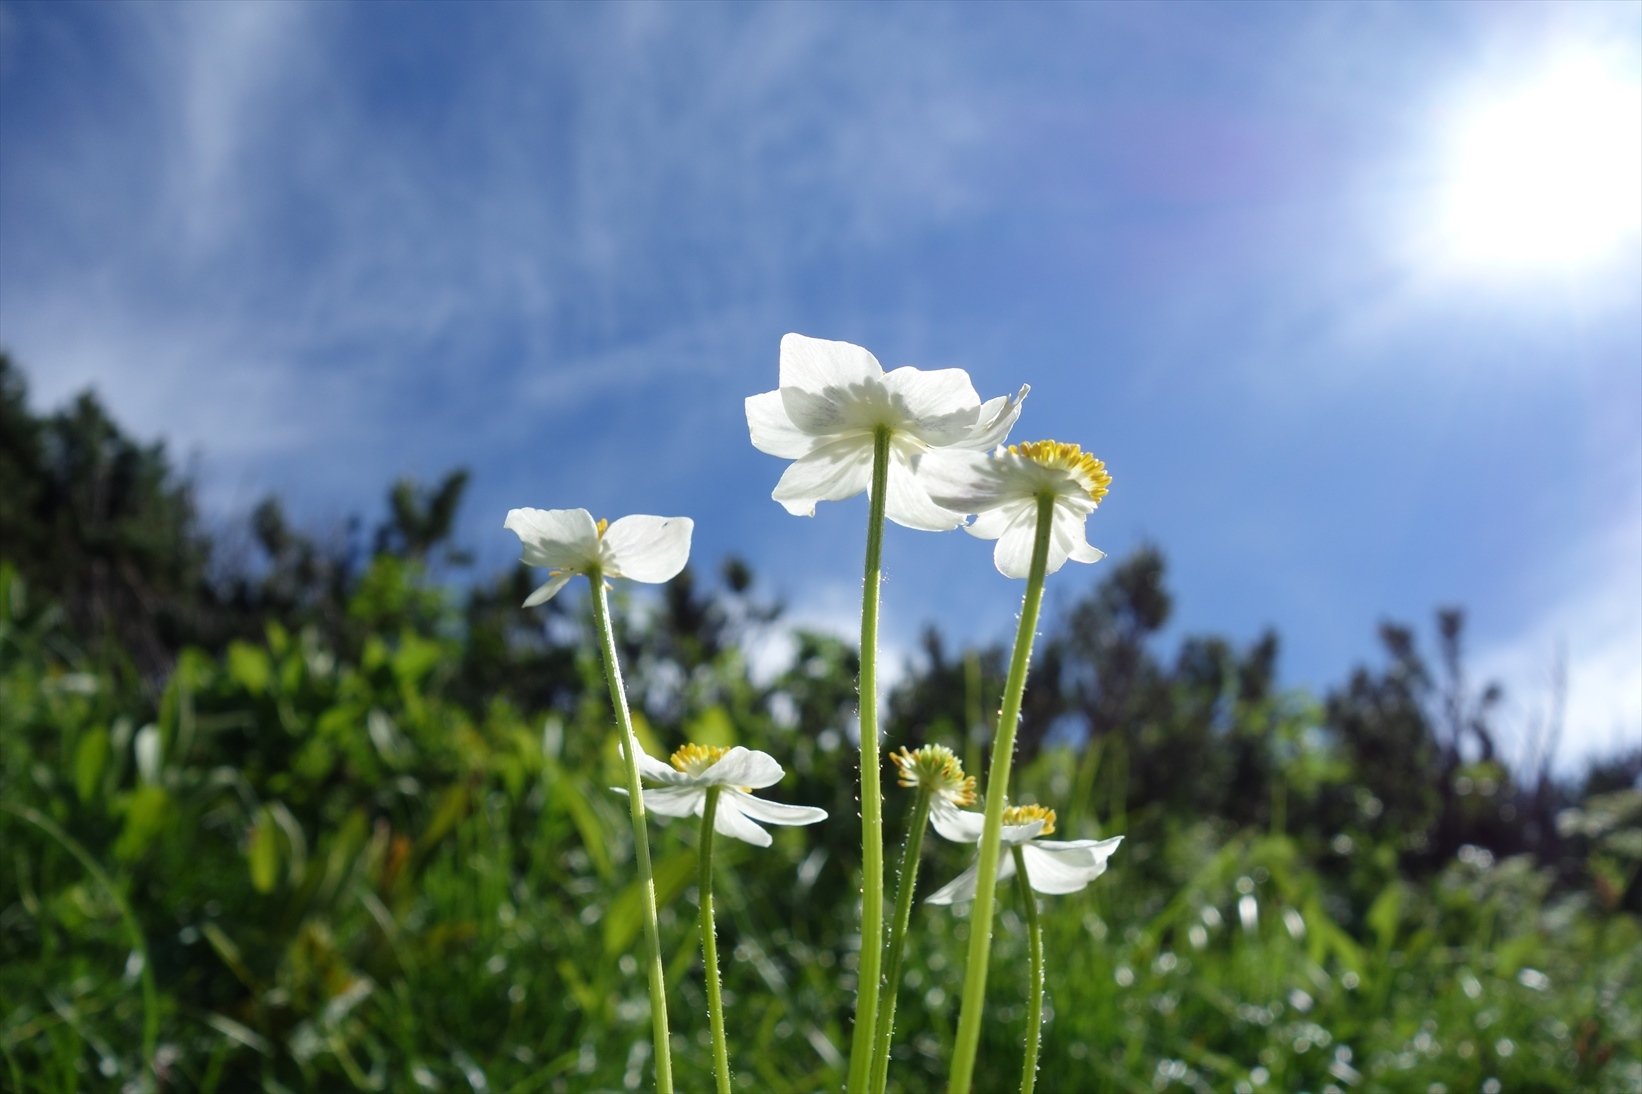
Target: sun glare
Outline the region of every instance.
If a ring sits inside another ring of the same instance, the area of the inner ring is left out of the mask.
[[[1446,251],[1461,261],[1500,266],[1569,265],[1588,261],[1622,246],[1635,247],[1642,227],[1642,84],[1616,76],[1595,60],[1566,63],[1516,94],[1470,113],[1456,137],[1442,216]]]

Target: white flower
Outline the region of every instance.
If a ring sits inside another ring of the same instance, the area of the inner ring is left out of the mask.
[[[677,750],[667,765],[638,749],[636,759],[642,775],[666,785],[642,791],[646,809],[667,817],[704,816],[708,787],[721,787],[714,819],[714,831],[762,847],[771,845],[771,836],[755,822],[783,825],[809,825],[827,818],[824,809],[771,802],[753,796],[749,791],[775,784],[785,775],[781,766],[771,755],[737,746],[729,749],[690,744]]]
[[[681,571],[688,558],[694,522],[690,518],[631,515],[610,523],[604,520],[595,521],[586,509],[546,510],[524,508],[510,510],[503,526],[517,534],[523,543],[522,561],[528,566],[550,568],[550,578],[527,597],[524,607],[538,605],[554,597],[574,576],[596,572],[607,578],[621,577],[648,583],[666,582]]]
[[[1034,838],[1054,831],[1055,812],[1035,804],[1005,808],[1001,840],[1005,848],[1021,845],[1030,885],[1037,892],[1050,895],[1077,892],[1104,872],[1109,858],[1123,840],[1122,836],[1104,840],[1048,841]],[[955,842],[979,843],[984,825],[984,815],[937,804],[931,811],[931,822],[942,836]],[[946,905],[975,898],[979,865],[972,865],[952,882],[927,898],[929,904]],[[997,879],[1002,881],[1016,874],[1015,856],[1007,851],[999,856]]]
[[[1036,530],[1039,499],[1053,497],[1052,530],[1046,573],[1055,573],[1068,558],[1089,564],[1102,559],[1105,553],[1087,544],[1084,522],[1108,491],[1111,479],[1103,463],[1074,444],[1040,440],[998,448],[990,458],[966,453],[943,454],[926,462],[924,476],[936,504],[978,516],[965,530],[977,538],[998,540],[993,556],[997,569],[1007,577],[1028,578]]]
[[[818,500],[838,501],[870,489],[876,430],[890,429],[890,461],[885,508],[887,518],[906,527],[939,531],[957,527],[969,510],[954,512],[933,502],[918,472],[923,455],[935,449],[985,450],[1001,443],[1018,417],[1028,387],[1023,385],[1017,394],[982,403],[963,369],[921,370],[905,366],[886,374],[875,357],[860,346],[788,333],[781,341],[779,389],[745,399],[752,442],[760,451],[796,462],[789,466],[771,495],[793,515],[812,516]]]

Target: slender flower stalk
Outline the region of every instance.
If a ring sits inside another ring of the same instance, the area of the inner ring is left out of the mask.
[[[883,951],[883,852],[876,678],[882,547],[889,466],[890,428],[879,426],[875,438],[861,620],[859,709],[863,895],[861,940],[856,1007],[847,1089],[858,1094],[867,1090],[876,1035]]]
[[[1039,920],[1036,894],[1029,879],[1024,847],[1016,843],[1011,849],[1014,858],[1018,888],[1023,905],[1028,935],[1029,955],[1029,982],[1026,1044],[1021,1084],[1021,1094],[1033,1094],[1041,1037],[1044,973],[1041,926]]]
[[[639,876],[652,1020],[657,1090],[671,1094],[673,1085],[664,976],[660,947],[652,863],[647,836],[645,806],[639,775],[640,753],[624,689],[606,592],[606,579],[619,577],[651,583],[667,582],[681,571],[688,557],[694,523],[689,518],[630,515],[611,523],[594,519],[586,509],[548,510],[520,508],[509,511],[503,526],[520,536],[524,564],[551,570],[547,581],[531,593],[523,606],[530,607],[551,600],[575,575],[585,575],[591,584],[593,613],[601,641],[606,678],[618,724]]]
[[[868,1091],[885,1091],[904,951],[923,840],[933,800],[955,807],[972,804],[975,799],[975,778],[965,776],[956,756],[945,746],[927,745],[913,752],[904,748],[891,756],[897,767],[900,786],[916,788],[917,793],[906,832],[884,975],[884,991],[880,1002],[872,1067]]]
[[[970,919],[970,931],[963,998],[949,1084],[952,1094],[968,1094],[971,1088],[985,997],[1003,814],[1023,693],[1040,609],[1053,526],[1054,495],[1046,492],[1038,500],[1037,523],[1020,620],[1005,688],[1003,705],[994,738],[986,785],[985,816],[978,867],[976,892]]]
[[[596,624],[601,636],[607,681],[618,720],[640,886],[651,1008],[657,1090],[662,1094],[672,1094],[673,1082],[663,966],[660,946],[652,863],[647,835],[644,800],[636,757],[641,750],[634,731],[622,681],[603,577],[596,568],[587,573],[593,591],[592,602]]]
[[[715,822],[721,788],[714,785],[707,790],[702,816],[698,852],[700,870],[698,883],[700,922],[710,1019],[715,1077],[719,1094],[729,1094],[731,1089],[727,1047],[725,1035],[712,894],[713,846]]]

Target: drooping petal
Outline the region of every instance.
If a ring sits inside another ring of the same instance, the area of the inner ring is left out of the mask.
[[[735,745],[695,780],[701,785],[713,785],[758,788],[774,785],[784,777],[784,770],[770,754]]]
[[[1056,841],[1052,846],[1058,848],[1086,850],[1102,861],[1108,860],[1123,842],[1124,836],[1118,836],[1103,840],[1078,840]]]
[[[1103,552],[1087,543],[1085,528],[1086,515],[1073,506],[1057,504],[1054,513],[1054,539],[1051,552],[1051,562],[1058,556],[1062,563],[1067,559],[1083,563],[1094,563],[1105,557]],[[1054,565],[1048,572],[1054,572],[1060,565]]]
[[[983,511],[978,514],[973,522],[965,526],[965,531],[978,539],[995,540],[1000,538],[1012,522],[1024,512],[1030,512],[1034,507],[1031,501],[1020,502]]]
[[[956,902],[972,900],[976,891],[978,876],[978,865],[971,865],[951,882],[926,898],[925,903],[937,905],[949,905]]]
[[[966,372],[961,369],[922,370],[903,366],[887,373],[883,382],[895,409],[905,422],[904,429],[929,445],[943,446],[960,441],[972,431],[980,406],[980,400]]]
[[[980,407],[976,423],[967,436],[955,443],[955,447],[984,451],[1003,443],[1021,413],[1021,405],[1030,390],[1029,385],[1023,385],[1015,396],[1001,396],[988,401]]]
[[[726,794],[721,794],[714,817],[714,830],[720,834],[741,840],[759,847],[769,847],[772,842],[771,835],[742,813],[739,803]]]
[[[765,800],[732,788],[721,791],[721,801],[726,798],[733,798],[738,809],[747,816],[762,823],[794,826],[814,824],[827,818],[827,813],[824,809],[786,804]]]
[[[883,375],[882,367],[874,356],[862,347],[846,342],[818,339],[789,332],[781,339],[779,380],[781,388],[797,388],[817,394],[829,387],[848,387],[852,385],[880,381]]]
[[[825,444],[789,465],[771,495],[793,515],[813,516],[816,502],[823,500],[843,500],[861,492],[869,487],[873,454],[873,442],[870,436],[852,436]]]
[[[979,843],[984,827],[984,813],[960,809],[939,797],[931,801],[930,821],[940,835],[953,842],[968,843]],[[1001,829],[1002,842],[1006,844],[1023,843],[1037,836],[1045,825],[1041,819],[1024,825],[1004,825]]]
[[[1030,886],[1039,893],[1055,895],[1079,891],[1106,869],[1105,859],[1094,857],[1089,850],[1079,848],[1063,849],[1053,841],[1028,843],[1022,850]]]
[[[631,515],[619,519],[609,526],[600,543],[601,562],[607,574],[648,583],[665,582],[678,574],[687,562],[694,522],[686,517],[666,518],[648,515]]]
[[[888,519],[902,526],[920,530],[945,531],[958,527],[963,521],[963,514],[942,507],[931,500],[928,490],[919,476],[900,455],[892,449],[888,474],[885,514]]]
[[[523,545],[522,560],[526,565],[561,570],[581,571],[598,558],[598,531],[591,515],[586,509],[550,510],[521,508],[510,510],[503,526],[518,535]]]
[[[702,788],[685,786],[668,786],[657,788],[646,788],[643,792],[643,799],[646,809],[657,814],[673,817],[683,817],[702,814],[706,793]]]
[[[699,781],[668,764],[651,756],[641,748],[636,751],[636,764],[641,775],[652,780],[666,784],[683,786],[698,785]]]
[[[995,567],[1006,577],[1023,579],[1029,576],[1037,522],[1036,505],[1023,508],[1012,520],[998,539],[994,552]]]
[[[551,600],[576,574],[572,572],[561,572],[555,573],[544,583],[535,589],[523,603],[523,607],[533,607]]]
[[[819,442],[815,436],[801,429],[792,421],[783,404],[782,392],[777,390],[746,398],[744,402],[752,443],[760,451],[785,459],[797,459],[809,453]]]
[[[993,459],[983,454],[964,450],[931,450],[919,461],[918,472],[935,504],[959,512],[981,514],[994,509],[1004,497],[1000,488],[1003,482]]]

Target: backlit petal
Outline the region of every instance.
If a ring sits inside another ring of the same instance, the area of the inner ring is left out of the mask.
[[[813,516],[815,504],[823,500],[843,500],[861,492],[869,487],[873,454],[872,437],[846,437],[824,445],[789,465],[771,496],[794,515]]]
[[[721,795],[714,818],[714,830],[720,834],[738,839],[760,847],[767,847],[771,845],[771,836],[740,811],[738,803],[725,795]]]
[[[1038,892],[1053,895],[1079,891],[1106,870],[1105,858],[1094,858],[1087,849],[1055,850],[1056,844],[1046,841],[1025,846],[1022,850],[1031,887]]]
[[[698,782],[703,785],[742,786],[756,789],[773,785],[783,778],[784,772],[779,763],[769,754],[735,746],[699,776]]]
[[[905,366],[885,374],[884,384],[897,411],[907,422],[905,429],[929,445],[942,446],[961,441],[973,430],[981,403],[966,372],[961,369],[922,370]]]
[[[888,519],[902,526],[921,530],[944,531],[958,527],[963,522],[963,514],[939,506],[932,500],[922,480],[897,453],[891,457],[889,465],[885,514]]]
[[[787,459],[797,459],[809,453],[819,443],[814,436],[795,425],[784,407],[782,393],[778,390],[749,397],[744,402],[753,446],[768,454]]]
[[[753,820],[765,823],[793,826],[814,824],[827,818],[827,812],[821,808],[792,805],[764,800],[735,789],[728,789],[721,792],[721,801],[726,798],[733,798],[738,809]]]
[[[1002,396],[988,401],[980,407],[976,423],[967,436],[955,443],[955,447],[985,451],[1003,443],[1021,413],[1021,405],[1030,390],[1029,385],[1023,385],[1015,396]]]
[[[647,810],[664,816],[681,817],[702,814],[707,791],[697,787],[669,786],[657,788],[648,788],[643,791],[643,800]]]
[[[687,562],[694,522],[688,517],[664,517],[645,515],[632,515],[618,519],[607,528],[600,545],[602,565],[609,575],[650,583],[665,582],[678,574]]]
[[[937,905],[949,905],[956,902],[972,900],[976,890],[978,875],[978,866],[971,865],[954,880],[926,898],[925,903]]]
[[[523,546],[522,560],[526,565],[561,570],[582,570],[597,558],[598,532],[591,514],[586,509],[544,510],[529,508],[517,508],[509,511],[503,526],[518,535]]]
[[[1023,508],[1011,521],[998,540],[994,553],[995,567],[1006,577],[1023,579],[1029,576],[1037,522],[1036,505]]]
[[[544,583],[535,589],[523,603],[523,607],[533,607],[552,599],[576,574],[568,572],[557,572]]]
[[[941,836],[953,842],[978,843],[982,835],[984,824],[984,813],[962,810],[937,797],[931,802],[930,822]],[[1040,819],[1024,825],[1006,825],[1001,827],[1001,836],[1004,844],[1023,843],[1034,838],[1041,832],[1044,822]]]
[[[698,785],[700,781],[678,770],[671,765],[653,757],[639,748],[636,755],[636,763],[641,775],[654,781],[674,785]]]
[[[992,465],[996,462],[984,454],[963,450],[931,450],[920,459],[918,471],[934,503],[945,508],[964,513],[982,513],[994,508],[1001,499],[1000,487],[1003,481]]]
[[[790,333],[783,336],[780,347],[780,387],[797,388],[814,393],[819,393],[829,387],[847,387],[851,385],[880,381],[883,375],[882,367],[874,356],[862,347],[845,342],[825,340]]]

